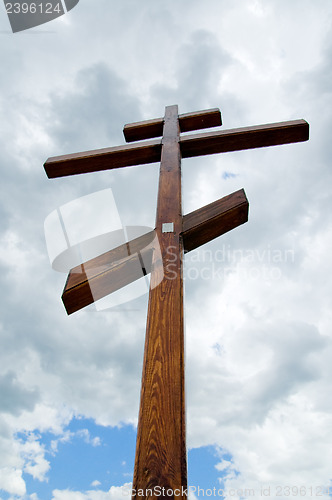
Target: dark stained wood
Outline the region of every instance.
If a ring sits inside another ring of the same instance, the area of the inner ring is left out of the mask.
[[[151,273],[152,253],[157,243],[155,230],[144,235],[103,254],[76,267],[71,270],[64,288],[62,299],[68,315],[76,312],[97,300],[129,284],[147,274]]]
[[[152,256],[152,251],[159,243],[154,230],[127,243],[109,251],[74,268],[70,272],[62,296],[64,305],[68,314],[74,313],[101,298],[125,286],[151,272]],[[183,216],[182,236],[184,251],[188,252],[248,221],[248,202],[243,189],[242,189],[195,211]],[[171,249],[171,260],[174,259],[174,249]],[[142,271],[142,262],[144,267]]]
[[[292,121],[256,126],[220,131],[211,131],[207,133],[196,134],[181,137],[180,141],[181,153],[183,158],[219,153],[249,149],[299,142],[308,140],[309,136],[309,124],[304,120],[296,120]]]
[[[66,288],[62,296],[62,299],[68,315],[73,313],[141,278],[151,270],[152,249],[148,256],[145,252],[144,258],[145,262],[150,261],[150,268],[146,263],[147,271],[143,273],[141,264],[143,257],[137,254],[129,257],[125,260],[115,265],[111,266],[104,272],[92,278],[88,278],[85,273],[80,274],[82,283],[71,289],[67,283]]]
[[[207,128],[218,126],[222,125],[221,114],[218,108],[189,113],[179,115],[180,132],[185,132]],[[156,119],[133,123],[125,125],[123,131],[126,141],[130,142],[148,139],[156,137],[161,137],[163,133],[164,118],[158,118]]]
[[[183,230],[182,234],[184,249],[186,253],[206,243],[248,221],[248,212],[249,204],[243,189],[242,189],[186,215],[183,218]]]
[[[149,139],[157,137],[161,137],[163,132],[164,118],[158,118],[156,119],[146,120],[144,121],[127,124],[123,127],[123,132],[126,142],[131,142]]]
[[[309,124],[303,120],[294,121],[222,131],[216,131],[180,137],[180,143],[181,153],[183,158],[238,150],[255,148],[308,140],[309,134]],[[85,152],[48,158],[44,165],[45,170],[49,178],[52,178],[130,166],[158,162],[161,157],[161,139],[154,140]],[[193,121],[197,124],[200,118],[196,117]],[[184,123],[191,124],[190,120],[185,119]]]
[[[145,490],[157,487],[174,490],[187,487],[187,477],[185,431],[184,359],[183,303],[182,244],[180,235],[182,228],[181,201],[181,164],[179,146],[179,132],[176,106],[166,108],[160,174],[156,226],[161,248],[162,262],[154,260],[152,270],[142,378],[142,384],[133,485],[134,490]],[[174,222],[174,233],[162,233],[162,225],[166,222]],[[154,287],[154,281],[163,270],[164,278],[158,286]],[[132,498],[141,498],[138,494]],[[154,494],[150,498],[158,498]]]
[[[44,166],[46,173],[49,178],[53,178],[105,170],[129,166],[159,162],[161,157],[161,140],[158,139],[138,144],[127,144],[120,146],[60,156],[50,158],[45,162]]]
[[[221,126],[222,124],[221,112],[218,108],[214,108],[208,110],[198,111],[194,113],[188,113],[179,115],[180,131],[185,132],[207,128]]]

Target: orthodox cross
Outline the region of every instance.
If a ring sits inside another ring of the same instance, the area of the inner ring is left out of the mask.
[[[124,137],[130,144],[81,153],[49,158],[44,165],[48,177],[53,178],[161,161],[155,230],[107,252],[71,270],[68,277],[62,297],[66,310],[70,314],[138,279],[144,274],[151,273],[136,450],[133,486],[133,497],[179,496],[184,499],[187,485],[187,469],[185,423],[184,364],[183,274],[183,254],[248,221],[248,203],[244,190],[240,190],[208,205],[183,216],[181,204],[181,159],[190,157],[305,141],[309,139],[309,125],[305,120],[300,120],[228,130],[220,130],[188,135],[180,133],[221,125],[220,109],[215,109],[179,115],[178,106],[166,106],[164,118],[129,124],[124,127]],[[158,253],[155,249],[158,240]]]

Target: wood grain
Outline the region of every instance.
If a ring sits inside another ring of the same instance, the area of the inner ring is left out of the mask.
[[[180,141],[181,153],[183,158],[220,153],[285,144],[297,142],[307,141],[309,137],[309,124],[304,120],[296,120],[292,121],[256,126],[227,130],[212,131],[205,133],[195,134],[181,137]]]
[[[78,311],[83,308],[119,289],[139,279],[143,276],[151,272],[152,259],[153,251],[158,243],[158,239],[154,230],[127,243],[109,251],[74,268],[70,272],[67,279],[62,296],[62,300],[68,315]]]
[[[213,109],[198,111],[179,115],[180,132],[185,132],[218,126],[222,125],[221,114],[219,108],[213,108]],[[130,142],[148,139],[162,136],[163,132],[164,118],[158,118],[156,119],[128,124],[125,125],[123,131],[126,141]]]
[[[185,430],[184,360],[183,296],[182,257],[183,250],[180,234],[182,229],[181,200],[181,164],[179,146],[179,130],[177,116],[177,106],[166,107],[159,185],[156,224],[156,229],[160,242],[162,261],[154,260],[152,269],[142,379],[141,395],[133,485],[134,490],[146,490],[158,487],[175,489],[187,486],[187,476]],[[174,222],[174,233],[162,233],[162,223]],[[160,272],[164,272],[164,278],[158,286],[154,286],[155,277],[159,281]],[[152,494],[150,498],[158,498]],[[135,494],[133,498],[141,498]]]
[[[248,212],[249,204],[243,189],[242,189],[186,215],[183,218],[183,230],[182,234],[184,249],[186,253],[202,245],[248,221]]]
[[[49,178],[53,178],[105,170],[150,163],[159,162],[161,157],[161,140],[146,141],[140,144],[127,144],[119,146],[77,153],[49,158],[44,165],[46,173]]]

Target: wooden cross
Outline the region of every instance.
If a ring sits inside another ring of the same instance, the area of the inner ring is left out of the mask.
[[[183,252],[189,251],[248,221],[248,202],[242,189],[183,217],[181,203],[181,158],[305,141],[309,139],[309,125],[305,120],[299,120],[223,131],[219,130],[190,135],[180,133],[221,125],[220,109],[215,109],[179,115],[177,105],[166,107],[164,118],[130,124],[123,127],[126,142],[141,141],[121,146],[51,158],[43,165],[49,178],[78,174],[160,161],[159,186],[155,230],[116,248],[71,270],[66,283],[62,298],[68,314],[72,313],[139,278],[144,274],[151,273],[140,404],[133,486],[133,497],[186,497],[187,469],[185,427],[183,292]],[[158,238],[160,251],[155,253],[155,234]]]

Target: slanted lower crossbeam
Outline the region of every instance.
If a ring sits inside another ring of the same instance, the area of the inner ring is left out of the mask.
[[[159,243],[155,230],[146,234],[73,268],[70,272],[63,292],[62,299],[67,312],[71,314],[114,292],[151,272],[151,268],[153,251]],[[181,236],[183,241],[184,252],[186,253],[231,230],[248,221],[248,210],[249,204],[243,189],[241,189],[191,213],[183,216]]]

